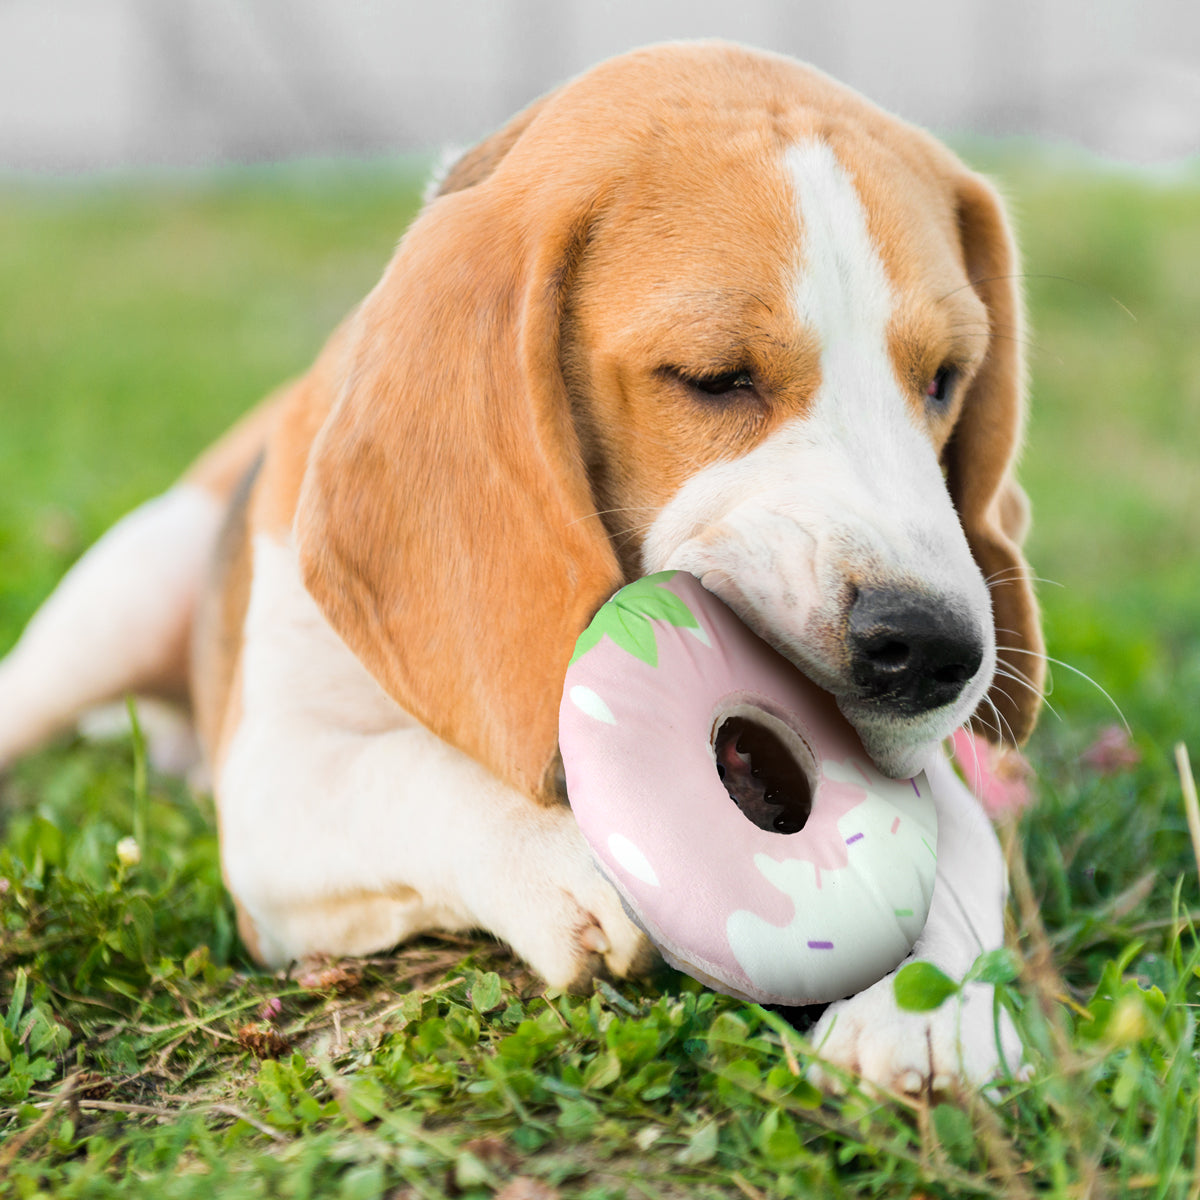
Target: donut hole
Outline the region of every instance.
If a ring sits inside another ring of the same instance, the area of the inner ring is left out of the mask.
[[[713,726],[712,747],[717,773],[725,790],[746,819],[762,830],[788,835],[803,830],[812,810],[816,765],[811,751],[801,736],[775,715],[749,705],[740,705],[718,717]]]

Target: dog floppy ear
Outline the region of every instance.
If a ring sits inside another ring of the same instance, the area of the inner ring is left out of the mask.
[[[948,484],[974,556],[989,586],[997,647],[996,682],[973,722],[992,742],[1020,744],[1030,735],[1040,707],[1045,667],[1042,635],[1030,572],[1020,549],[1028,526],[1028,504],[1013,474],[1020,443],[1025,400],[1025,370],[1021,352],[1022,312],[1015,247],[1000,200],[985,181],[972,174],[959,182],[959,226],[968,279],[988,309],[990,336],[988,352],[962,405],[962,414],[944,458]]]
[[[1024,401],[1024,371],[1022,357],[1022,313],[1015,246],[998,197],[987,183],[973,175],[959,182],[958,211],[963,253],[971,285],[987,307],[990,330],[989,351],[965,398],[961,417],[944,456],[948,483],[974,557],[989,585],[998,651],[997,677],[988,699],[975,716],[974,725],[992,741],[1019,744],[1031,733],[1040,706],[1044,676],[1043,642],[1029,568],[1019,548],[1028,527],[1028,505],[1013,473],[1021,437]]]
[[[434,198],[471,187],[487,179],[505,157],[548,102],[548,96],[535,101],[518,114],[503,128],[490,137],[452,159],[436,184],[433,194]]]
[[[599,605],[621,584],[618,565],[595,508],[559,362],[562,309],[587,233],[591,202],[560,183],[531,180],[529,169],[503,172],[503,153],[519,140],[530,118],[524,113],[494,147],[473,154],[480,168],[432,201],[406,235],[384,277],[357,314],[342,391],[312,448],[294,525],[304,582],[333,627],[394,700],[428,727],[528,794],[549,799],[562,679],[576,638]]]

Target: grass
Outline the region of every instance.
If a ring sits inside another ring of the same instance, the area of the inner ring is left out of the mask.
[[[706,992],[671,973],[640,987],[602,985],[587,998],[546,993],[502,948],[481,939],[426,939],[393,955],[273,977],[253,970],[238,944],[220,879],[210,801],[146,773],[136,744],[60,744],[17,766],[0,788],[0,1195],[72,1197],[407,1197],[696,1196],[1195,1196],[1200,1096],[1196,1039],[1198,878],[1172,747],[1200,742],[1200,188],[1052,166],[1038,156],[985,150],[1012,198],[1022,232],[1031,308],[1034,410],[1023,474],[1037,514],[1031,555],[1040,572],[1051,654],[1104,685],[1128,720],[1140,762],[1116,771],[1089,765],[1084,752],[1118,715],[1097,687],[1063,666],[1032,750],[1040,802],[1021,820],[1012,939],[1021,973],[1000,989],[1028,1045],[1032,1076],[984,1096],[906,1101],[859,1092],[822,1099],[803,1078],[812,1048],[777,1015]],[[414,204],[414,185],[401,170],[306,167],[168,180],[118,177],[87,186],[10,180],[0,186],[0,647],[6,647],[66,566],[116,515],[169,483],[191,456],[267,388],[306,365],[330,327],[372,285]],[[124,841],[137,829],[140,859]]]

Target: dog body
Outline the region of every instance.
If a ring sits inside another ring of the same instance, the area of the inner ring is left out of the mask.
[[[581,986],[602,966],[624,975],[649,962],[647,945],[594,865],[562,795],[556,720],[563,675],[577,633],[622,582],[663,568],[687,569],[837,699],[880,767],[896,776],[929,770],[939,805],[939,872],[930,919],[916,951],[955,975],[1002,940],[1004,869],[991,826],[940,755],[940,742],[970,719],[998,742],[1022,740],[1037,713],[1041,658],[1036,609],[1020,549],[1025,505],[1010,473],[1021,426],[1020,316],[1012,242],[995,194],[939,144],[802,65],[720,44],[656,47],[605,64],[535,104],[455,164],[402,241],[381,282],[331,340],[309,374],[247,417],[170,491],[117,525],[68,576],[0,668],[0,764],[67,724],[86,708],[130,690],[189,697],[217,795],[223,866],[247,947],[263,963],[384,949],[422,930],[483,927],[509,943],[553,985]],[[990,1002],[979,986],[929,1017],[899,1014],[887,979],[823,1017],[824,1053],[889,1086],[913,1089],[957,1075],[984,1079],[996,1066]]]

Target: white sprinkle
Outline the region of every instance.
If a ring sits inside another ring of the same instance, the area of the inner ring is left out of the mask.
[[[629,839],[618,833],[612,833],[608,839],[608,848],[619,864],[630,874],[642,881],[653,886],[660,886],[657,875],[644,853]]]
[[[569,698],[578,709],[590,717],[607,724],[616,725],[617,721],[605,701],[593,690],[583,685],[573,685],[569,692]]]

